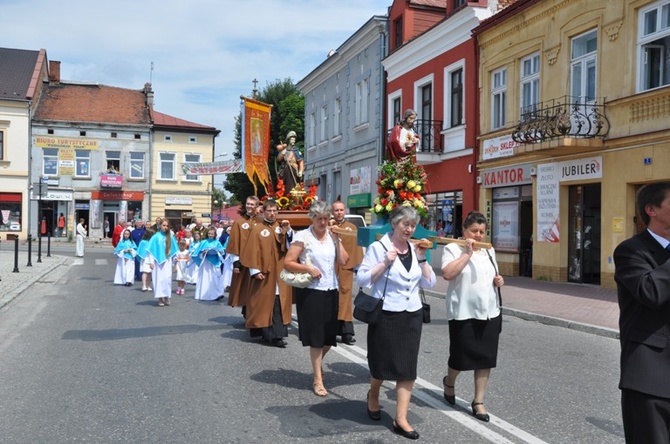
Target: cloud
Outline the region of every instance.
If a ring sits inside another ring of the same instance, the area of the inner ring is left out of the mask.
[[[62,80],[87,81],[140,90],[146,82],[152,81],[157,111],[194,122],[214,126],[222,131],[216,142],[218,152],[232,153],[234,118],[239,113],[239,96],[251,94],[253,78],[259,80],[259,89],[278,79],[290,78],[297,83],[326,59],[327,53],[342,44],[374,15],[385,15],[392,0],[337,0],[247,0],[239,2],[212,0],[116,0],[112,2],[95,0],[0,0],[4,18],[0,33],[0,45],[10,48],[34,50],[46,49],[49,60],[60,60]]]

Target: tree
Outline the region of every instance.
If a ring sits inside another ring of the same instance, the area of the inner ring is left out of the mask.
[[[276,159],[277,153],[276,146],[285,139],[287,133],[292,130],[297,134],[297,146],[304,152],[304,98],[290,78],[283,80],[278,80],[273,83],[269,83],[258,95],[257,100],[272,105],[270,136],[270,154],[268,163],[273,186],[276,182],[277,176]],[[253,185],[249,180],[245,172],[226,175],[224,188],[232,194],[233,198],[241,202],[245,202],[247,197],[253,194]],[[241,159],[241,113],[236,117],[235,126],[235,151],[234,155],[236,159]],[[263,187],[257,184],[259,193],[263,193]]]

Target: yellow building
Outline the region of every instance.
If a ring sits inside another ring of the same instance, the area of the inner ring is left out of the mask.
[[[214,158],[215,139],[220,132],[215,128],[190,122],[161,113],[153,111],[153,142],[152,147],[153,171],[150,194],[151,219],[154,220],[158,217],[167,217],[176,231],[180,225],[188,225],[195,219],[200,219],[205,226],[211,223],[213,179],[213,175],[196,175],[186,174],[182,169],[182,164],[191,163],[212,162]]]
[[[531,275],[536,279],[585,283],[614,288],[612,252],[618,244],[642,228],[637,222],[634,203],[636,190],[645,183],[670,179],[670,0],[543,0],[520,0],[483,23],[475,30],[480,49],[479,84],[480,97],[479,156],[480,207],[489,214],[491,222],[491,238],[498,252],[501,271],[508,275]]]

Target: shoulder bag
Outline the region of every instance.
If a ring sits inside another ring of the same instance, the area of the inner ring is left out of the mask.
[[[500,287],[496,287],[497,292],[498,296],[500,311],[501,320],[500,321],[500,331],[502,331],[502,302],[501,291]],[[495,263],[487,248],[486,252],[495,271],[496,275],[500,274],[499,273]]]
[[[359,290],[353,302],[354,306],[353,315],[354,318],[362,322],[372,325],[378,321],[381,314],[390,271],[390,266],[386,275],[384,290],[381,298],[376,298],[364,292],[362,288]],[[386,249],[382,243],[382,246],[386,252]]]
[[[288,271],[284,268],[280,273],[280,279],[290,286],[298,288],[305,288],[309,286],[313,281],[313,277],[309,273],[303,272],[292,272]],[[311,261],[308,254],[306,260],[307,265],[311,265]]]

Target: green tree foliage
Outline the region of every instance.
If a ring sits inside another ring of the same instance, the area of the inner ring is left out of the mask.
[[[270,83],[259,93],[257,100],[272,105],[270,143],[270,155],[268,161],[273,187],[276,183],[277,169],[276,157],[277,153],[276,146],[285,140],[286,134],[290,131],[295,131],[297,135],[297,144],[302,151],[304,147],[304,98],[291,79],[287,78]],[[243,203],[249,195],[253,194],[254,188],[245,173],[227,174],[224,185],[225,189],[232,194],[232,199]],[[241,158],[241,113],[235,119],[235,158]],[[263,193],[263,187],[257,184],[259,194]]]

